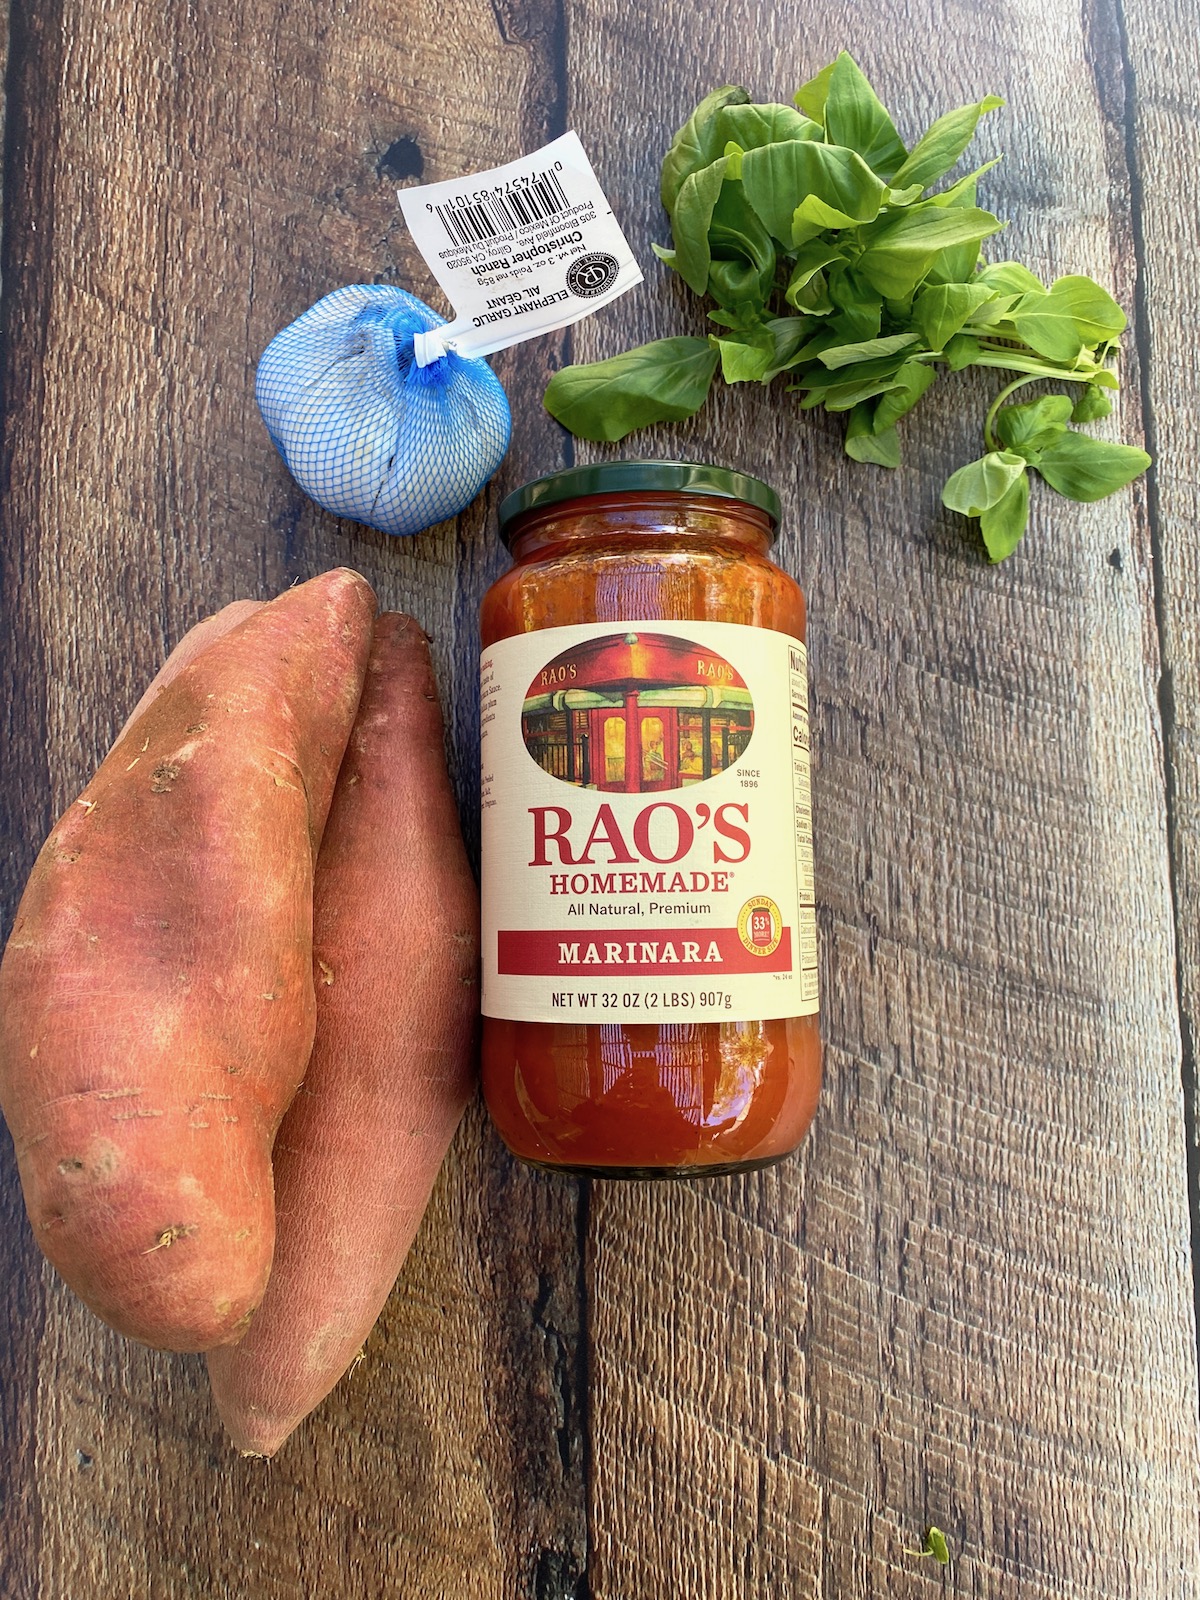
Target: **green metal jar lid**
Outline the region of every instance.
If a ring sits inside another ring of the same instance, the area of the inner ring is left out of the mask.
[[[587,496],[625,492],[672,492],[711,496],[741,501],[765,512],[778,527],[781,512],[778,495],[760,479],[734,470],[704,463],[651,460],[625,460],[578,466],[533,480],[506,496],[499,507],[500,535],[506,542],[510,525],[523,514],[556,503]]]

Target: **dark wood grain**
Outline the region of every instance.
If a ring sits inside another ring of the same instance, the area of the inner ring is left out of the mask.
[[[0,1597],[4,1600],[479,1596],[486,1600],[851,1600],[942,1592],[993,1600],[1164,1600],[1200,1594],[1195,1354],[1182,1097],[1200,991],[1194,908],[1200,869],[1194,438],[1193,264],[1175,242],[1197,222],[1179,178],[1197,114],[1196,31],[1187,0],[1051,0],[1037,8],[915,1],[627,6],[608,0],[415,0],[407,6],[237,0],[201,7],[50,0],[12,11],[4,190],[0,486],[0,884],[5,929],[40,837],[86,777],[166,648],[205,611],[345,562],[431,629],[468,840],[476,848],[476,607],[505,558],[494,536],[494,506],[507,487],[573,458],[539,403],[550,370],[654,335],[702,328],[694,301],[652,260],[659,153],[700,92],[728,78],[779,98],[846,44],[872,73],[910,135],[946,105],[997,90],[1011,105],[984,125],[988,204],[1014,221],[1003,247],[1043,273],[1093,272],[1138,310],[1113,437],[1149,432],[1161,458],[1154,481],[1093,508],[1037,497],[1029,540],[993,571],[936,500],[944,473],[973,453],[990,384],[961,376],[924,402],[896,475],[847,463],[837,429],[755,389],[726,394],[692,426],[635,437],[621,452],[721,459],[763,474],[785,497],[782,558],[810,593],[828,1087],[802,1155],[765,1174],[683,1187],[579,1185],[515,1166],[474,1106],[366,1357],[271,1466],[232,1456],[209,1404],[201,1361],[146,1353],[109,1335],[41,1265],[25,1224],[7,1139],[0,1158]],[[354,280],[397,281],[440,303],[395,210],[395,184],[475,171],[571,127],[578,128],[647,272],[647,285],[572,331],[497,356],[517,424],[503,472],[464,517],[405,542],[331,520],[299,494],[271,449],[252,402],[252,366],[271,335],[325,291]],[[929,1520],[946,1528],[956,1559],[947,1574],[906,1554]]]
[[[1031,531],[1017,556],[993,571],[936,500],[947,471],[975,454],[990,382],[949,381],[906,426],[906,466],[894,475],[845,462],[838,428],[799,415],[781,393],[719,394],[698,423],[639,438],[645,453],[704,455],[762,472],[785,496],[781,558],[810,594],[818,896],[823,912],[827,1093],[805,1152],[774,1173],[677,1190],[598,1185],[591,1204],[589,1291],[593,1373],[593,1594],[606,1600],[677,1589],[695,1597],[916,1595],[940,1590],[985,1597],[1176,1595],[1198,1585],[1196,1390],[1166,828],[1157,709],[1153,559],[1144,488],[1093,508],[1036,496]],[[630,10],[594,2],[572,10],[573,118],[630,199],[625,214],[639,255],[665,234],[653,183],[663,124],[678,124],[702,91],[728,80],[780,100],[849,41],[911,136],[946,106],[998,91],[1010,104],[981,130],[982,156],[1006,151],[984,200],[1013,222],[1002,247],[1045,274],[1093,272],[1131,304],[1137,288],[1118,18],[1108,9],[990,7],[986,29],[964,8],[857,6]],[[577,350],[600,357],[635,339],[703,328],[696,308],[659,267],[650,285],[577,330]],[[929,1521],[945,1529],[956,1559],[948,1577],[907,1554]],[[1138,353],[1130,340],[1116,437],[1141,433]],[[912,38],[938,41],[915,61]]]
[[[3,936],[40,840],[50,825],[50,775],[46,745],[47,705],[44,641],[38,602],[42,555],[39,543],[17,532],[36,518],[41,486],[35,448],[44,418],[44,400],[36,375],[45,350],[53,241],[49,165],[39,161],[29,138],[14,135],[24,109],[36,101],[45,73],[57,73],[60,56],[56,6],[48,5],[35,17],[19,14],[6,33],[6,138],[3,178],[6,209],[0,244],[0,322],[3,350],[22,350],[23,359],[0,367],[0,392],[6,424],[0,448],[0,601],[5,610],[0,649],[3,684],[0,769],[0,884],[4,907]],[[34,1403],[39,1371],[39,1342],[45,1319],[45,1271],[24,1216],[12,1143],[6,1135],[0,1143],[0,1224],[7,1292],[0,1301],[0,1335],[6,1369],[0,1395],[0,1583],[15,1594],[31,1593],[42,1541]],[[19,235],[6,216],[14,195],[44,224],[33,237]],[[47,115],[45,132],[53,143],[57,119]]]
[[[1200,425],[1195,404],[1200,391],[1200,352],[1193,330],[1200,297],[1200,224],[1194,171],[1177,160],[1178,152],[1195,146],[1197,110],[1183,85],[1200,81],[1200,11],[1186,0],[1154,5],[1123,0],[1122,56],[1129,101],[1128,130],[1129,159],[1138,227],[1135,241],[1139,278],[1136,327],[1144,354],[1143,393],[1149,449],[1158,457],[1148,487],[1162,661],[1159,698],[1163,727],[1180,1009],[1183,1080],[1187,1103],[1194,1256],[1200,1246],[1200,1096],[1197,1072],[1200,1044],[1200,660],[1196,597],[1200,592],[1200,494],[1196,464],[1200,457]]]
[[[273,333],[325,292],[352,280],[403,281],[437,303],[437,292],[401,230],[396,182],[451,175],[512,157],[563,130],[562,26],[554,4],[358,5],[87,6],[66,2],[15,13],[5,235],[3,592],[5,929],[33,855],[55,812],[77,791],[165,650],[193,620],[237,595],[262,596],[338,563],[364,571],[387,606],[411,610],[432,633],[460,792],[474,791],[477,596],[505,559],[485,527],[500,484],[462,519],[405,542],[331,520],[298,492],[271,447],[253,404],[253,363]],[[108,1600],[243,1593],[273,1600],[344,1591],[433,1600],[460,1589],[497,1599],[570,1590],[585,1560],[577,1186],[515,1169],[477,1108],[461,1130],[412,1258],[361,1365],[272,1467],[235,1459],[222,1437],[199,1363],[132,1349],[95,1322],[37,1261],[4,1140],[5,1349],[0,1418],[4,1502],[0,1530],[4,1600],[89,1593]],[[546,340],[529,361],[497,363],[527,424],[505,469],[513,481],[564,459],[553,425],[536,421],[538,395],[562,344]]]

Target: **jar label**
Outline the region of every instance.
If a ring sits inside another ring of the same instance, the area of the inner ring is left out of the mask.
[[[561,626],[498,641],[481,658],[483,1010],[487,1016],[523,1021],[605,1023],[766,1020],[817,1012],[818,982],[812,855],[806,650],[796,638],[761,628],[710,622],[635,622]]]

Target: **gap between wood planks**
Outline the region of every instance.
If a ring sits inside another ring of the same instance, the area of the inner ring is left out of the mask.
[[[1159,491],[1159,439],[1151,381],[1151,366],[1154,356],[1149,308],[1145,231],[1145,193],[1137,135],[1137,88],[1123,0],[1114,0],[1113,12],[1122,73],[1124,146],[1130,189],[1130,219],[1134,245],[1135,273],[1132,329],[1138,354],[1138,384],[1145,444],[1153,460],[1146,477],[1146,501],[1152,562],[1152,595],[1159,659],[1158,706],[1162,730],[1162,757],[1167,853],[1167,872],[1174,933],[1175,1004],[1180,1030],[1180,1063],[1191,1248],[1192,1286],[1198,1362],[1200,1358],[1200,1145],[1197,1138],[1197,1074],[1196,1043],[1186,1000],[1185,947],[1179,884],[1180,822],[1176,775],[1177,724],[1172,668],[1170,664],[1161,502]]]
[[[593,1472],[591,1321],[588,1288],[592,1179],[580,1178],[577,1206],[579,1341],[575,1364],[575,1380],[578,1387],[582,1458],[582,1486],[584,1510],[584,1565],[569,1600],[592,1600],[591,1576],[594,1543],[592,1486]],[[571,347],[569,341],[563,352],[569,356]]]
[[[544,1584],[540,1570],[535,1580],[538,1600],[592,1600],[592,1562],[594,1545],[592,1376],[591,1307],[588,1287],[592,1178],[579,1177],[576,1214],[578,1269],[576,1289],[578,1305],[578,1347],[575,1353],[574,1369],[581,1440],[581,1484],[584,1542],[582,1570],[576,1574],[569,1592],[563,1586],[558,1594],[551,1593],[552,1584]],[[558,138],[570,129],[569,27],[566,0],[555,0],[554,58],[553,73],[557,97],[549,119],[548,139]],[[563,429],[563,471],[576,465],[575,437]],[[564,367],[573,363],[575,327],[569,325],[563,332],[562,354]],[[497,9],[497,20],[503,32],[503,22]]]

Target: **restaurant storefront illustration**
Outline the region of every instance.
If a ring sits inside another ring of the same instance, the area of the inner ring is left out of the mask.
[[[540,671],[527,691],[522,710],[522,736],[532,758],[549,774],[574,786],[629,793],[671,790],[702,782],[739,761],[751,738],[754,725],[753,700],[742,678],[723,657],[686,639],[654,633],[627,631],[587,641],[564,651]]]

